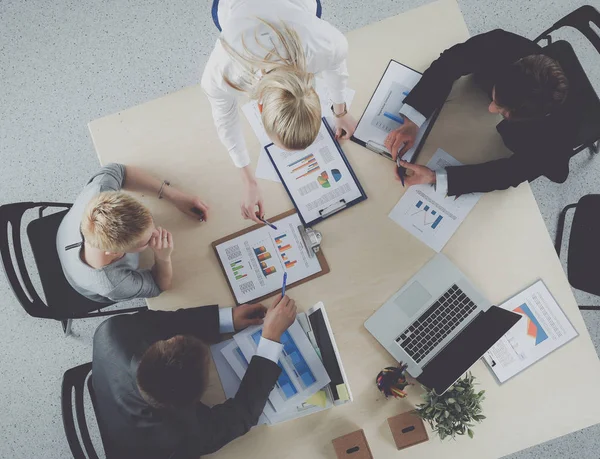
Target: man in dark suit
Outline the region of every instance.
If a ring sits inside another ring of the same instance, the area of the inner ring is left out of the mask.
[[[502,115],[504,119],[496,127],[506,146],[514,153],[511,157],[476,165],[449,167],[444,171],[435,173],[426,167],[402,162],[402,166],[411,171],[406,178],[406,184],[429,183],[449,196],[475,192],[485,192],[504,189],[544,176],[555,182],[561,183],[565,181],[569,171],[569,161],[578,123],[578,112],[569,104],[567,78],[558,62],[544,55],[541,47],[526,38],[501,30],[495,30],[474,37],[445,51],[432,64],[406,98],[400,112],[405,118],[405,124],[390,133],[385,143],[394,158],[413,146],[418,129],[446,99],[455,80],[465,75],[473,74],[475,81],[491,98],[489,112]]]
[[[92,379],[97,416],[108,459],[167,459],[196,458],[216,451],[229,442],[245,433],[256,424],[281,371],[277,364],[281,351],[280,337],[296,318],[296,303],[287,297],[277,298],[272,308],[267,311],[263,305],[245,305],[234,308],[220,309],[216,306],[210,306],[178,310],[173,312],[148,310],[131,315],[122,315],[111,317],[100,325],[94,336]],[[209,351],[205,343],[219,342],[220,334],[243,329],[250,325],[262,323],[265,316],[262,337],[255,356],[251,360],[236,396],[222,404],[210,408],[199,401],[208,383]]]

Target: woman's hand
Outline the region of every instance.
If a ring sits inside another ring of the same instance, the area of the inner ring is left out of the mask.
[[[259,217],[264,218],[265,213],[264,210],[264,204],[261,191],[257,183],[255,182],[244,184],[244,194],[242,198],[241,209],[241,214],[244,219],[252,220],[258,223],[262,223]]]
[[[250,166],[246,166],[240,169],[244,186],[244,190],[241,205],[240,204],[242,218],[261,223],[260,219],[258,217],[264,218],[264,204],[261,191],[255,178],[254,173]]]
[[[335,122],[336,126],[335,135],[336,140],[346,140],[350,139],[354,132],[357,126],[357,121],[350,114],[346,112],[344,116],[335,118]],[[335,114],[340,114],[347,110],[346,103],[332,105],[334,115]]]
[[[354,132],[357,126],[357,122],[352,115],[348,113],[340,118],[335,118],[336,127],[336,131],[335,135],[336,139],[341,140],[346,140],[350,139]]]

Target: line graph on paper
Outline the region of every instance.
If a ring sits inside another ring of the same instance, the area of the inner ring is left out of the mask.
[[[444,219],[443,215],[422,200],[418,200],[413,207],[407,209],[406,214],[410,216],[413,224],[423,230],[425,229],[436,230]]]

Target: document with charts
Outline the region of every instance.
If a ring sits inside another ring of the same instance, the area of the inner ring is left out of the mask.
[[[317,137],[313,144],[308,149],[297,151],[290,151],[284,150],[272,144],[265,147],[288,193],[305,224],[309,225],[347,207],[366,199],[364,192],[339,145],[334,139],[331,130],[324,119]]]
[[[438,252],[440,252],[473,208],[481,197],[481,193],[473,193],[456,197],[449,197],[437,192],[432,185],[414,185],[409,187],[403,196],[389,214],[390,218],[430,247]],[[461,166],[462,164],[445,151],[438,149],[426,166],[435,171],[443,169],[449,166]]]
[[[501,384],[579,335],[541,279],[532,285],[499,306],[513,312],[520,314],[522,318],[484,355],[484,359]]]
[[[263,147],[273,142],[271,141],[264,128],[259,110],[257,101],[253,100],[242,106],[242,110],[259,141],[261,149],[256,169],[256,177],[277,182],[281,181],[266,152]],[[335,119],[331,112],[331,103],[329,95],[329,89],[322,78],[317,77],[315,80],[315,89],[320,98],[322,115],[326,117],[327,120],[333,127]],[[346,88],[345,95],[345,100],[349,111],[356,91],[350,88]]]
[[[390,132],[402,126],[399,122],[385,115],[386,113],[397,116],[404,104],[404,100],[412,89],[418,82],[422,75],[418,72],[392,59],[388,65],[365,111],[359,121],[352,139],[361,145],[391,159],[391,155],[384,145],[385,140]],[[419,129],[413,147],[402,156],[404,160],[411,161],[415,153],[419,150],[432,122],[434,122],[437,115],[437,110]]]
[[[226,397],[231,398],[235,397],[249,364],[244,355],[235,341],[232,339],[224,342],[211,346],[211,351]],[[333,403],[331,399],[327,398],[324,406],[316,406],[304,401],[298,405],[280,412],[276,412],[271,402],[267,400],[262,414],[259,420],[259,424],[274,424],[293,419],[327,409],[332,407]]]
[[[283,412],[292,409],[319,391],[331,381],[329,376],[322,362],[297,319],[281,337],[280,341],[283,346],[283,351],[278,363],[282,371],[273,390],[269,396],[269,400],[276,412]],[[246,329],[234,335],[234,340],[248,362],[256,352],[258,344],[262,335],[262,326],[254,326]]]
[[[311,257],[305,246],[298,228],[302,225],[297,212],[286,217],[271,221],[278,229],[274,229],[266,225],[259,225],[256,229],[216,244],[214,246],[232,291],[238,304],[244,304],[263,297],[281,289],[284,272],[288,273],[287,283],[290,287],[295,283],[303,280],[322,271],[321,262],[317,256]]]

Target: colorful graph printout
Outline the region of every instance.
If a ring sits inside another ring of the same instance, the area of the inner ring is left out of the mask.
[[[320,167],[316,159],[313,154],[309,154],[291,163],[287,166],[290,172],[295,178],[297,180],[301,179],[316,172],[320,170]]]

